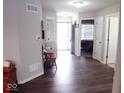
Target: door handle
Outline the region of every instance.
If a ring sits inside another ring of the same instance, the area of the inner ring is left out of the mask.
[[[103,42],[99,41],[100,44]]]

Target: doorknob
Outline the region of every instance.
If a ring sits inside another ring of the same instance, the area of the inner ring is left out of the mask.
[[[99,41],[100,44],[103,42]]]

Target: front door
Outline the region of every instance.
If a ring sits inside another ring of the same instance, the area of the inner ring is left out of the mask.
[[[71,23],[69,22],[58,22],[57,25],[57,46],[58,48],[56,49],[61,50],[70,50],[71,48]]]

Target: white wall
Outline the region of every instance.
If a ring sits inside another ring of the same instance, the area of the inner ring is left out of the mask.
[[[42,41],[39,40],[38,42],[36,39],[36,35],[40,36],[41,35],[40,30],[41,32],[40,23],[42,17],[41,2],[38,0],[4,0],[4,32],[4,60],[9,59],[16,61],[17,73],[18,82],[20,83],[24,83],[42,74],[43,74],[43,69],[42,65],[41,52]],[[34,13],[26,12],[26,3],[34,4],[38,6],[38,13]]]
[[[42,58],[41,50],[42,52],[41,46],[42,48],[42,41],[40,40],[36,40],[36,35],[41,36],[41,28],[40,24],[41,20],[41,2],[38,0],[20,0],[19,2],[18,0],[19,6],[19,11],[18,9],[19,13],[18,11],[19,20],[18,18],[19,22],[18,25],[20,46],[21,62],[23,68],[22,71],[23,71],[22,76],[23,76],[22,80],[25,80],[35,75],[39,74],[43,74],[42,60],[41,56]],[[38,13],[36,13],[26,12],[26,3],[28,3],[33,4],[38,6]],[[33,71],[30,70],[33,69],[37,69]]]
[[[53,10],[43,9],[43,19],[45,31],[45,38],[44,43],[48,46],[52,47],[52,49],[56,54],[57,52],[57,26],[56,22],[57,20],[57,15],[56,11]],[[46,21],[47,17],[49,17],[53,18],[55,22],[54,21],[55,27],[55,40],[53,41],[49,41],[48,43],[47,39],[47,35],[46,24],[47,24]]]
[[[20,72],[21,66],[20,52],[19,45],[18,30],[18,12],[17,14],[18,10],[18,4],[17,0],[3,0],[3,60],[10,59],[14,61],[15,61],[15,62],[17,69],[17,76],[18,80],[21,80],[22,76],[21,75],[21,70]]]
[[[103,17],[103,25],[104,23],[103,27],[103,31],[102,36],[103,36],[103,40],[102,43],[103,41],[102,50],[101,62],[105,64],[105,55],[106,57],[105,48],[106,50],[105,40],[106,34],[105,36],[106,24],[106,18],[105,20],[106,15],[113,14],[114,13],[118,13],[120,10],[120,3],[118,3],[113,5],[112,5],[105,8],[101,9],[97,11],[84,13],[79,13],[79,23],[80,25],[80,21],[83,19],[94,19],[101,16]],[[78,38],[79,36],[78,40],[79,44],[80,42],[81,38],[80,40],[81,32],[81,25],[78,26],[80,26],[79,29],[80,27],[79,31],[80,29],[79,34]],[[80,52],[80,44],[78,48],[79,50]],[[93,56],[94,54],[94,52],[96,51],[93,51]],[[95,45],[94,44],[94,48],[95,50]]]
[[[96,12],[96,16],[101,16],[102,15],[103,16],[108,15],[114,13],[116,13],[120,11],[120,3],[116,3],[116,4],[110,6],[99,10],[97,11]]]
[[[76,21],[76,25],[77,25],[74,29],[75,33],[74,31],[75,35],[75,37],[74,35],[75,39],[74,42],[75,40],[74,44],[75,42],[74,47],[75,48],[74,51],[76,56],[80,56],[80,42],[79,41],[81,37],[80,35],[81,31],[80,33],[79,19],[79,14],[74,13],[76,14],[73,15],[72,22],[74,25]]]
[[[107,38],[106,30],[108,30],[107,27],[106,23],[107,19],[106,21],[106,16],[109,15],[116,13],[119,13],[120,11],[120,4],[118,3],[116,4],[115,4],[109,7],[102,9],[98,11],[96,11],[96,17],[103,16],[104,20],[103,18],[103,25],[104,23],[103,28],[103,42],[102,40],[103,44],[102,49],[102,53],[101,60],[102,58],[101,62],[105,64],[106,62],[106,47],[107,49],[106,42],[106,36]]]
[[[119,27],[118,40],[117,52],[116,59],[115,72],[113,83],[113,86],[112,93],[121,93],[121,22],[119,19]]]
[[[4,42],[3,41],[4,45],[3,43],[4,47],[4,49],[7,49],[3,51],[5,51],[3,56],[6,58],[9,54],[10,56],[9,52],[10,54],[11,52],[8,51],[13,51],[12,53],[11,56],[14,55],[12,56],[17,56],[13,53],[15,53],[18,51],[14,51],[14,49],[14,47],[12,46],[16,46],[16,48],[18,48],[17,44],[18,46],[18,42],[17,31],[18,30],[17,26],[17,22],[18,18],[15,16],[17,16],[17,5],[16,4],[17,4],[16,0],[12,0],[11,2],[8,0],[4,0],[3,5],[4,3],[3,8],[3,19],[4,17],[3,21],[4,19],[3,24],[3,31],[4,29],[3,33],[4,37],[3,36],[4,40],[3,38]],[[10,45],[8,45],[6,44],[10,43]],[[10,10],[13,9],[13,11]],[[9,49],[10,47],[11,49],[12,50]],[[19,49],[15,49],[16,50],[17,50]],[[14,5],[15,5],[16,5],[15,7]],[[14,40],[16,41],[13,41]],[[14,44],[11,44],[12,43]]]
[[[79,20],[81,21],[83,19],[91,19],[95,18],[95,12],[89,12],[81,13],[80,11],[79,16]]]

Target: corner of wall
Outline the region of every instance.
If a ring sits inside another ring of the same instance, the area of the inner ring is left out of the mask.
[[[42,73],[39,73],[28,78],[23,80],[18,81],[19,84],[23,84],[30,81],[31,80],[32,80],[44,74],[44,72],[40,72]]]

